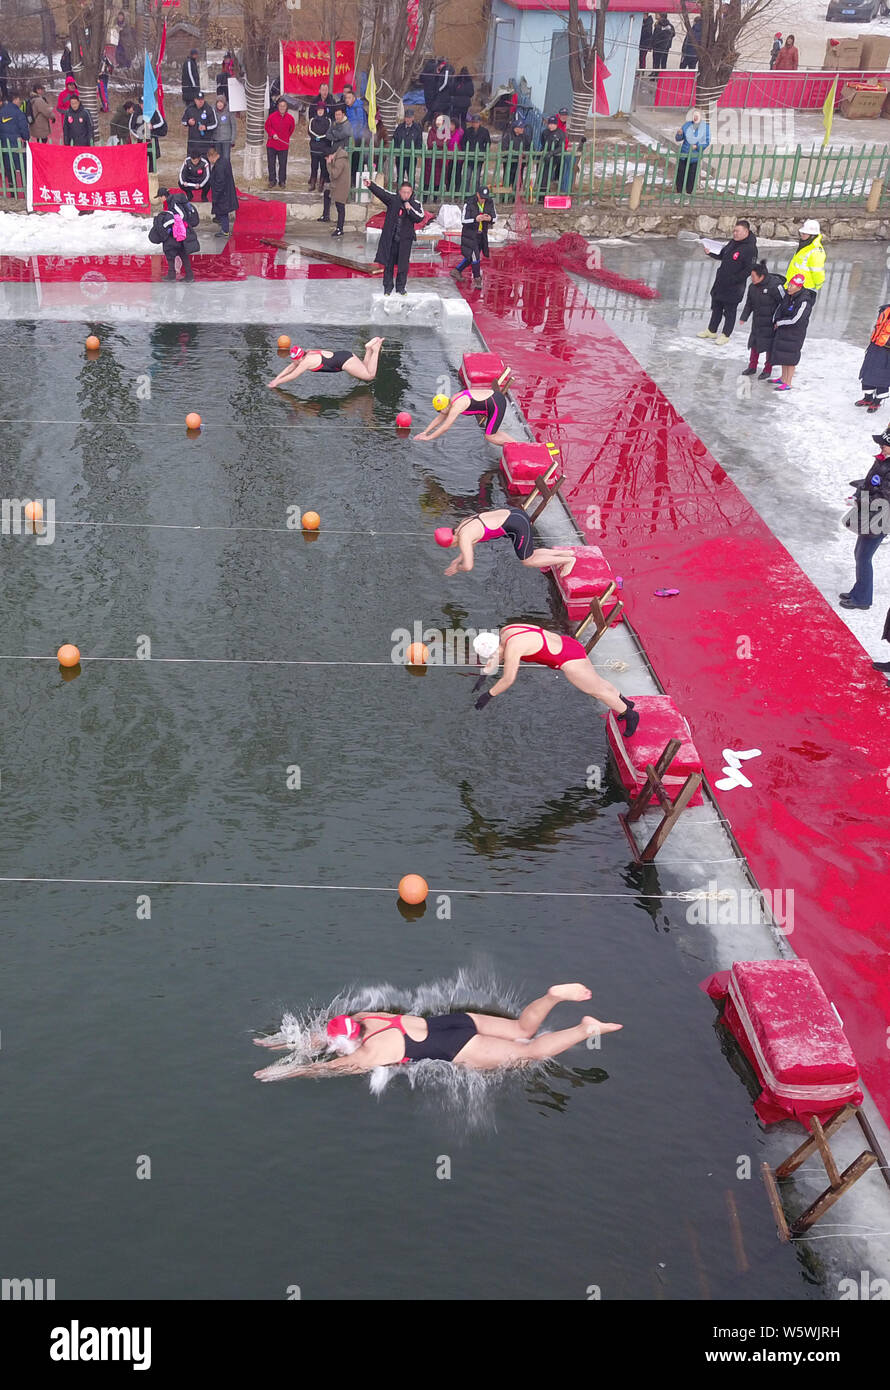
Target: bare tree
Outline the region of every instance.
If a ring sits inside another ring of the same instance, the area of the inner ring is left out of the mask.
[[[739,59],[738,42],[743,32],[752,28],[756,31],[766,11],[772,7],[774,0],[708,0],[700,0],[700,16],[690,15],[687,6],[687,0],[680,0],[682,18],[686,33],[699,59],[696,101],[708,116],[725,88]],[[697,41],[692,37],[692,24],[699,16],[701,20],[701,38]]]
[[[244,179],[256,181],[262,176],[263,150],[265,140],[264,126],[266,115],[265,96],[270,54],[273,47],[285,32],[288,12],[277,0],[244,0],[243,7],[244,41],[243,46],[246,98],[246,139],[243,164]]]
[[[442,7],[443,0],[428,0],[421,5],[419,31],[415,48],[409,47],[406,0],[368,0],[362,16],[364,38],[362,43],[367,43],[369,63],[373,63],[377,88],[377,104],[380,117],[389,136],[398,124],[402,95],[416,64],[416,54],[424,51],[437,10]]]
[[[97,90],[97,83],[102,61],[107,33],[113,7],[109,0],[91,0],[85,5],[76,0],[66,0],[66,15],[73,56],[75,64],[81,54],[81,69],[76,78],[83,105],[89,111],[98,132],[99,104]]]
[[[592,43],[589,31],[582,22],[579,0],[569,0],[568,20],[561,16],[567,27],[568,41],[568,59],[573,95],[572,106],[567,133],[570,139],[577,142],[583,139],[594,96],[593,85],[593,62],[595,53],[600,60],[604,60],[605,26],[609,0],[601,0],[596,9],[596,17]]]

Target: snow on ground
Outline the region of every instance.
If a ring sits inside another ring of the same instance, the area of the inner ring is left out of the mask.
[[[69,257],[103,254],[162,254],[161,247],[153,245],[147,238],[151,219],[137,214],[100,210],[81,216],[76,208],[63,207],[56,213],[0,213],[0,248],[3,254],[24,257],[40,254],[63,255]]]

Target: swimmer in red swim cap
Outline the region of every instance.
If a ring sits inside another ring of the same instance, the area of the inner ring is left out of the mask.
[[[577,558],[573,551],[563,548],[535,548],[531,522],[523,509],[510,507],[487,510],[462,520],[454,530],[444,527],[437,528],[435,535],[436,544],[444,548],[458,547],[459,554],[443,573],[448,576],[471,571],[474,566],[474,549],[477,544],[502,537],[509,539],[516,555],[527,568],[543,569],[558,565],[563,576],[570,571]]]
[[[269,388],[274,388],[296,379],[306,372],[317,372],[328,373],[343,372],[360,381],[370,382],[376,378],[379,355],[384,339],[378,336],[366,342],[364,356],[360,359],[352,350],[305,349],[296,345],[290,351],[291,362],[268,384]]]
[[[327,1023],[328,1045],[349,1054],[327,1061],[273,1064],[253,1074],[263,1082],[292,1077],[364,1072],[380,1067],[430,1060],[449,1062],[468,1069],[488,1070],[547,1060],[597,1035],[619,1030],[623,1026],[586,1016],[574,1027],[536,1036],[552,1009],[561,1002],[583,1002],[591,999],[591,991],[580,983],[551,986],[546,995],[528,1004],[517,1019],[463,1011],[425,1017],[407,1014],[363,1012],[335,1017]],[[255,1039],[256,1044],[284,1051],[288,1046],[275,1039]]]

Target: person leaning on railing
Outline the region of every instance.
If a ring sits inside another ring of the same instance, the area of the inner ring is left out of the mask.
[[[699,165],[699,158],[711,144],[710,137],[709,123],[703,120],[701,111],[693,107],[682,127],[675,134],[675,141],[681,144],[676,173],[676,189],[678,193],[690,193],[694,191]]]
[[[506,186],[515,189],[524,176],[528,154],[531,148],[530,134],[521,119],[515,119],[511,132],[502,142],[501,147],[503,157],[502,180]]]
[[[540,149],[544,157],[540,160],[538,172],[539,201],[543,201],[544,197],[549,194],[552,183],[559,178],[562,160],[565,152],[565,136],[559,128],[557,116],[553,114],[547,118],[546,129],[542,132]]]
[[[423,148],[423,132],[413,109],[406,109],[403,120],[396,127],[393,133],[391,142],[394,154],[394,176],[400,179],[407,178],[413,185],[419,172],[419,159],[416,153]],[[417,163],[418,169],[414,170]]]
[[[467,127],[463,132],[460,143],[460,149],[464,155],[463,163],[464,169],[463,189],[474,188],[484,181],[486,155],[491,143],[490,131],[481,123],[481,117],[475,113],[467,115]]]

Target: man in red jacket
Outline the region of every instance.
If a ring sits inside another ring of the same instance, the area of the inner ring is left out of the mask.
[[[269,188],[285,188],[289,145],[295,126],[294,117],[289,113],[287,101],[282,96],[277,103],[276,110],[270,113],[265,122],[265,129],[267,136],[267,155],[269,182]]]

